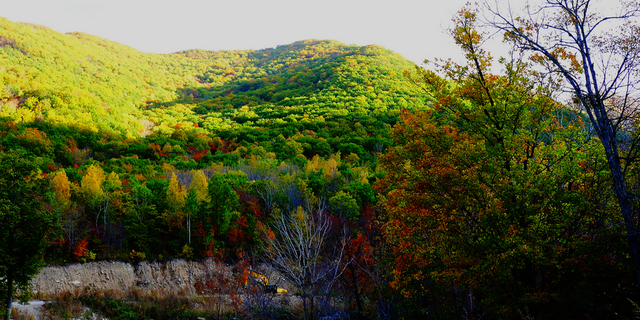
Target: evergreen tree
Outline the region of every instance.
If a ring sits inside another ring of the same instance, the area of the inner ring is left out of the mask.
[[[42,258],[46,244],[46,237],[57,227],[57,218],[51,210],[47,210],[44,205],[48,182],[40,176],[32,158],[27,156],[24,151],[13,151],[9,153],[0,155],[0,291],[6,299],[6,307],[3,312],[5,319],[9,319],[14,292],[17,288],[26,290],[30,280],[39,270],[43,263]]]

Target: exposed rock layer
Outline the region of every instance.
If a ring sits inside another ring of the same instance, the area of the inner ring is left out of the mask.
[[[177,292],[185,290],[190,294],[196,294],[194,285],[198,282],[213,274],[224,273],[228,275],[231,271],[229,266],[217,264],[212,260],[207,260],[202,262],[179,260],[172,260],[165,262],[144,262],[134,265],[125,262],[107,261],[94,262],[61,266],[46,266],[32,281],[32,288],[34,292],[50,295],[66,291],[83,290],[93,291],[110,290],[125,292],[136,286],[140,289]]]

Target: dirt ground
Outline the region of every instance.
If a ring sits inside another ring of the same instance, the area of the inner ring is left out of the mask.
[[[25,305],[21,304],[17,302],[13,302],[12,307],[14,316],[20,314],[27,316],[33,316],[35,320],[43,319],[43,315],[42,308],[45,303],[44,301],[32,301]]]

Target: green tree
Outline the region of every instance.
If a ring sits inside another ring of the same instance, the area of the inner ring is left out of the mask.
[[[357,221],[359,214],[359,207],[357,201],[350,194],[343,191],[339,191],[333,196],[329,200],[329,208],[334,215],[344,218],[351,221]]]
[[[208,184],[208,190],[209,202],[205,202],[199,215],[198,219],[203,225],[207,233],[203,239],[206,246],[207,255],[213,255],[214,245],[220,245],[224,243],[216,243],[215,240],[219,240],[224,241],[228,233],[234,214],[237,214],[237,209],[240,207],[238,194],[233,189],[228,178],[220,174],[213,175]],[[191,196],[194,203],[197,198],[197,194],[194,189]]]
[[[13,151],[0,155],[0,289],[5,298],[6,306],[3,310],[4,318],[9,320],[14,291],[19,288],[25,291],[28,290],[29,281],[39,270],[43,263],[42,259],[46,243],[47,235],[57,230],[57,218],[53,211],[45,209],[44,205],[47,192],[48,182],[41,177],[35,164],[35,159],[20,151]]]
[[[154,235],[154,224],[158,214],[153,203],[153,193],[147,186],[138,182],[134,182],[129,196],[133,209],[125,218],[125,229],[128,235],[127,239],[129,247],[139,252],[150,253],[149,244]]]
[[[435,111],[415,114],[404,113],[393,133],[397,145],[380,159],[387,173],[376,188],[384,194],[382,202],[388,213],[384,231],[393,251],[393,286],[410,298],[422,297],[452,285],[477,298],[465,306],[467,313],[499,318],[514,318],[519,316],[573,318],[587,313],[602,316],[597,306],[613,302],[595,301],[595,297],[604,278],[615,275],[621,264],[603,258],[610,254],[621,259],[619,229],[599,227],[614,224],[615,218],[607,204],[609,191],[603,180],[604,155],[595,140],[589,139],[578,115],[563,125],[552,115],[558,112],[570,112],[550,98],[544,88],[537,87],[526,78],[527,66],[519,63],[505,63],[505,76],[492,75],[488,71],[492,58],[478,46],[484,39],[475,30],[475,11],[461,10],[451,34],[466,54],[468,65],[445,63],[442,67],[449,77],[448,81],[429,71],[423,71],[422,84],[433,91]],[[453,311],[456,301],[430,307]],[[593,280],[576,274],[577,267],[594,276]],[[617,284],[607,283],[608,289],[616,291]],[[600,258],[586,262],[584,255]]]
[[[509,10],[505,10],[486,4],[491,25],[504,33],[505,39],[512,43],[517,50],[528,55],[535,64],[542,67],[539,77],[549,77],[573,95],[575,105],[587,114],[591,128],[600,140],[606,154],[612,183],[626,228],[628,245],[636,268],[636,280],[640,285],[640,239],[638,215],[640,204],[634,191],[637,178],[631,175],[637,165],[640,137],[637,133],[638,113],[638,91],[637,84],[640,79],[637,71],[640,66],[638,39],[640,3],[633,1],[621,1],[601,3],[589,0],[545,0],[538,4],[534,3],[526,7],[528,11],[521,14]]]
[[[192,217],[197,213],[200,203],[198,200],[198,190],[195,188],[189,188],[186,196],[185,201],[184,210],[187,216],[186,219],[187,228],[188,236],[188,245],[191,246],[191,237],[192,229],[191,225]]]
[[[185,197],[184,210],[187,216],[186,220],[188,236],[188,245],[191,246],[191,240],[192,228],[191,224],[193,216],[197,214],[201,205],[209,200],[208,187],[208,181],[202,170],[191,170],[192,179]]]

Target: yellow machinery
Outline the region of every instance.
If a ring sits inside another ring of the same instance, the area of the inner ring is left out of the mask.
[[[248,274],[256,278],[261,280],[264,284],[265,288],[265,292],[272,293],[277,294],[275,293],[282,294],[286,294],[288,290],[281,288],[279,288],[275,285],[269,285],[269,281],[267,277],[261,274],[248,270]]]

